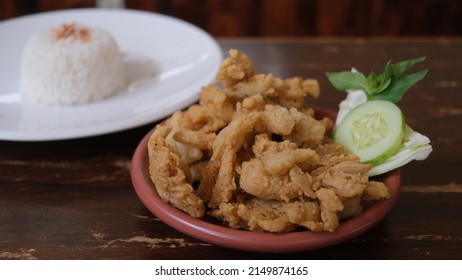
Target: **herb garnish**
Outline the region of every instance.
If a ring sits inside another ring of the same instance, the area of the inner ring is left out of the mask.
[[[344,91],[345,90],[364,90],[368,100],[387,100],[395,103],[401,100],[407,90],[416,83],[424,78],[428,71],[427,69],[412,74],[406,75],[405,72],[407,71],[418,63],[424,61],[427,57],[418,57],[418,58],[407,60],[392,65],[390,60],[381,72],[377,76],[373,71],[366,77],[363,73],[347,71],[339,72],[326,72],[327,77],[336,89]]]

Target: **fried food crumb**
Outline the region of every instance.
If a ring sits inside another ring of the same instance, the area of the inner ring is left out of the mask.
[[[71,23],[67,24],[63,24],[59,27],[53,30],[54,32],[54,38],[57,40],[71,38],[74,40],[78,40],[84,42],[88,42],[91,38],[91,34],[90,29],[83,27],[80,26],[75,23]]]

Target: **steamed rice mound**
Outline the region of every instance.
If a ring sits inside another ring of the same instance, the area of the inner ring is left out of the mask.
[[[21,78],[20,87],[23,98],[34,102],[49,105],[76,105],[85,104],[106,98],[119,92],[125,87],[126,79],[121,54],[116,43],[109,33],[101,29],[84,27],[72,22],[72,24],[64,24],[58,28],[40,32],[31,37],[24,47],[22,55],[21,68]]]

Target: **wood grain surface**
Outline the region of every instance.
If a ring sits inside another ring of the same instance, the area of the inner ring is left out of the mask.
[[[462,149],[462,40],[455,38],[343,39],[299,39],[224,39],[218,40],[225,54],[229,48],[236,48],[248,54],[254,62],[257,71],[283,77],[299,76],[317,78],[321,85],[321,96],[313,104],[335,110],[344,95],[331,87],[323,74],[327,71],[347,70],[354,67],[365,72],[372,70],[379,71],[389,59],[395,61],[425,55],[428,59],[418,67],[430,69],[427,77],[410,90],[400,104],[411,127],[430,137],[434,150],[426,161],[413,162],[402,168],[402,192],[396,206],[382,222],[365,234],[333,247],[291,254],[271,254],[253,253],[222,248],[201,242],[169,227],[150,213],[139,200],[133,189],[130,177],[130,161],[138,142],[153,127],[154,123],[129,130],[96,137],[61,141],[29,142],[0,141],[0,259],[274,259],[462,259]]]

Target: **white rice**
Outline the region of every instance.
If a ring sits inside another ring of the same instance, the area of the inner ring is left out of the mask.
[[[109,33],[101,29],[84,27],[76,24],[71,24],[74,29],[70,31],[61,29],[71,25],[64,25],[59,28],[40,32],[31,37],[24,47],[22,55],[21,68],[21,78],[20,87],[23,99],[48,105],[74,105],[85,104],[102,99],[115,94],[122,90],[126,85],[125,72],[121,54],[116,43]]]

